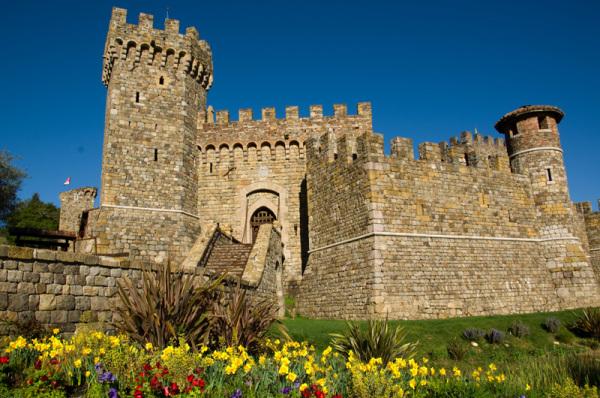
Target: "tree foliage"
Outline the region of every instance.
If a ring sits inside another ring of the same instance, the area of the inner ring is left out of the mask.
[[[40,200],[39,194],[35,193],[31,199],[19,202],[13,212],[8,215],[7,220],[7,226],[10,228],[32,228],[48,230],[57,230],[58,228],[60,213],[59,209],[53,204],[44,202]]]
[[[17,192],[20,188],[22,182],[26,175],[25,172],[19,169],[12,164],[13,156],[8,152],[4,150],[0,150],[0,223],[6,222],[8,217],[18,204],[17,196]]]

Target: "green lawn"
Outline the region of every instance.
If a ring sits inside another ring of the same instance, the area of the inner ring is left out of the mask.
[[[579,311],[563,311],[557,312],[481,317],[456,318],[436,320],[392,321],[392,325],[402,325],[409,341],[419,341],[418,355],[427,357],[439,365],[448,366],[453,364],[447,353],[447,345],[452,339],[456,338],[469,349],[462,363],[468,365],[477,366],[491,362],[508,365],[528,357],[534,357],[543,355],[547,352],[553,352],[583,348],[580,344],[580,340],[574,337],[564,326],[569,324],[577,315]],[[330,333],[341,332],[346,328],[345,321],[335,320],[317,320],[298,317],[294,319],[286,318],[283,322],[288,329],[290,335],[296,340],[307,340],[322,350],[329,344]],[[506,338],[503,344],[492,345],[483,340],[478,343],[479,347],[473,347],[466,341],[461,339],[462,333],[467,328],[478,328],[486,330],[493,328],[505,332]],[[555,344],[557,338],[542,328],[542,323],[550,316],[560,319],[563,325],[561,332],[574,340],[568,344]],[[519,321],[529,326],[530,335],[523,338],[517,338],[509,335],[507,330],[514,321]],[[366,321],[360,323],[366,326]]]

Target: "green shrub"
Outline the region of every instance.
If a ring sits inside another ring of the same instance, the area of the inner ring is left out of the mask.
[[[176,341],[180,335],[194,348],[199,345],[208,341],[210,330],[210,321],[208,312],[213,302],[219,297],[217,288],[221,283],[223,276],[211,282],[197,283],[193,276],[172,272],[169,263],[157,272],[144,268],[142,273],[141,288],[137,287],[129,278],[125,277],[118,283],[118,296],[121,302],[116,308],[116,312],[120,315],[115,327],[142,345],[146,342],[150,342],[156,347],[164,348],[170,341]]]
[[[523,323],[519,321],[515,321],[509,326],[508,331],[510,334],[518,338],[522,338],[528,336],[530,333],[529,327]]]
[[[547,331],[550,333],[554,334],[558,332],[561,327],[561,321],[557,318],[553,317],[549,317],[543,322],[542,327]]]
[[[597,387],[591,387],[587,386],[581,387],[577,386],[570,378],[563,384],[556,384],[551,388],[546,397],[551,398],[599,398]]]
[[[589,352],[567,356],[566,361],[566,367],[569,375],[577,385],[582,386],[588,385],[598,387],[600,388],[600,354]]]
[[[578,334],[584,337],[591,337],[600,340],[600,308],[585,308],[582,312],[575,320],[571,328]]]
[[[566,344],[572,344],[575,338],[575,337],[572,332],[568,330],[563,328],[555,335],[555,339],[560,342]]]
[[[447,351],[449,358],[454,360],[459,361],[463,359],[467,353],[469,348],[462,340],[455,338],[449,342],[447,347]]]
[[[464,330],[462,334],[463,338],[469,341],[478,341],[482,339],[485,335],[485,331],[481,329],[477,328],[468,328]]]
[[[212,309],[211,332],[214,341],[223,346],[243,346],[251,352],[257,352],[260,343],[273,323],[277,322],[278,308],[275,304],[266,300],[256,301],[251,300],[246,296],[247,291],[241,287],[241,280],[225,296],[225,304],[218,301],[213,302]],[[286,335],[285,330],[282,330],[282,334]],[[284,328],[281,323],[279,328]]]
[[[406,336],[400,326],[392,328],[387,320],[368,320],[366,330],[361,329],[359,323],[355,322],[348,322],[346,330],[341,334],[329,334],[332,338],[331,344],[332,348],[346,356],[350,350],[362,361],[367,362],[372,358],[381,358],[384,364],[398,357],[409,358],[414,356],[417,344],[412,342],[406,342]]]
[[[499,344],[503,342],[505,337],[504,333],[496,329],[492,328],[486,333],[485,337],[489,344]]]

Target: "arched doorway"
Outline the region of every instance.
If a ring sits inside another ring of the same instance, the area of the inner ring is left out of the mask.
[[[260,225],[265,224],[273,223],[274,220],[276,220],[275,214],[267,207],[260,207],[255,211],[251,217],[250,222],[252,233],[252,243],[254,243],[256,239]]]

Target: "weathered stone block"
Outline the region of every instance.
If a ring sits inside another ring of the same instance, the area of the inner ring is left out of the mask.
[[[53,294],[42,294],[40,295],[39,306],[39,310],[42,311],[48,311],[55,310],[57,305],[57,296]]]
[[[29,294],[23,294],[19,293],[17,294],[10,294],[8,297],[8,310],[17,312],[26,311],[29,309]]]

